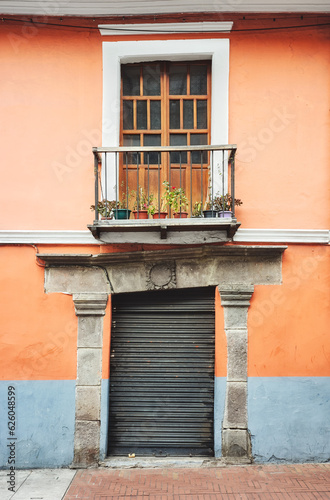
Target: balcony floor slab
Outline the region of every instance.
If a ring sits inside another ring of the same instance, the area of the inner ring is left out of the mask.
[[[173,218],[163,219],[117,220],[116,219],[100,221],[96,221],[88,227],[95,238],[105,243],[128,243],[163,244],[196,244],[220,242],[226,242],[231,241],[240,224],[236,219],[232,218],[188,218],[177,219]]]

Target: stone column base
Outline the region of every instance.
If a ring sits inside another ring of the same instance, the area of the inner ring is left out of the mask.
[[[224,429],[222,432],[222,453],[224,458],[228,461],[233,461],[243,463],[242,460],[247,463],[249,463],[252,461],[251,452],[251,443],[250,436],[247,430],[243,429]]]

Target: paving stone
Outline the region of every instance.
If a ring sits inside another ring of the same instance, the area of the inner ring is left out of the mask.
[[[266,465],[230,466],[166,469],[132,469],[128,470],[108,469],[104,468],[83,470],[78,471],[68,491],[63,500],[134,500],[139,499],[154,500],[182,500],[286,500],[290,499],[303,500],[312,500],[319,499],[330,500],[330,464],[317,464],[281,465]]]

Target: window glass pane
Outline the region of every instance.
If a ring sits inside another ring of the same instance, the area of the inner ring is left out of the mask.
[[[140,95],[140,66],[127,66],[123,65],[122,68],[123,93],[124,96],[136,96]]]
[[[150,128],[153,130],[157,130],[161,129],[161,101],[150,101]]]
[[[196,163],[200,164],[201,162],[201,155],[202,153],[202,158],[203,164],[207,164],[208,158],[208,152],[206,151],[202,152],[198,151],[194,151],[191,153],[192,157],[192,163],[196,164]],[[207,134],[191,134],[190,139],[191,146],[192,145],[207,145]]]
[[[143,65],[143,95],[148,96],[160,96],[160,64],[155,64],[151,65]]]
[[[207,101],[205,100],[198,100],[197,103],[197,128],[200,129],[207,129]]]
[[[125,134],[123,138],[123,146],[132,147],[136,146],[140,146],[140,135],[136,134]],[[137,160],[139,159],[139,164],[140,162],[140,153],[129,152],[123,154],[123,162],[125,166],[126,162],[129,164],[137,164]]]
[[[193,100],[184,100],[183,103],[183,128],[186,129],[193,129],[194,127],[193,103]]]
[[[187,134],[170,134],[170,146],[174,146],[187,145]],[[187,153],[185,152],[179,153],[181,152],[171,152],[170,155],[170,162],[173,163],[180,163],[180,156],[181,158],[181,163],[187,163]]]
[[[144,146],[160,146],[161,144],[161,135],[159,134],[146,135],[146,133],[143,138],[144,144]],[[149,158],[149,164],[158,164],[158,157],[161,161],[161,154],[158,154],[158,152],[151,152],[149,153],[144,153],[144,164],[148,165],[148,156]]]
[[[137,129],[140,130],[146,130],[147,128],[147,101],[137,101]]]
[[[181,65],[171,64],[169,70],[169,91],[170,95],[187,95],[187,65]]]
[[[190,70],[190,95],[207,95],[207,65],[191,65]]]
[[[170,100],[170,129],[180,129],[180,101],[178,100]]]
[[[133,128],[133,101],[129,100],[130,101],[123,101],[123,129],[128,130],[132,130]]]

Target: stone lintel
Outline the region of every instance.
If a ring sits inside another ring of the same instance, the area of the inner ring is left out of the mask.
[[[105,293],[111,293],[111,288],[106,273],[103,268],[89,264],[78,265],[80,258],[72,259],[70,265],[52,267],[46,267],[45,272],[45,293],[63,293],[72,295],[82,293],[94,294]]]

